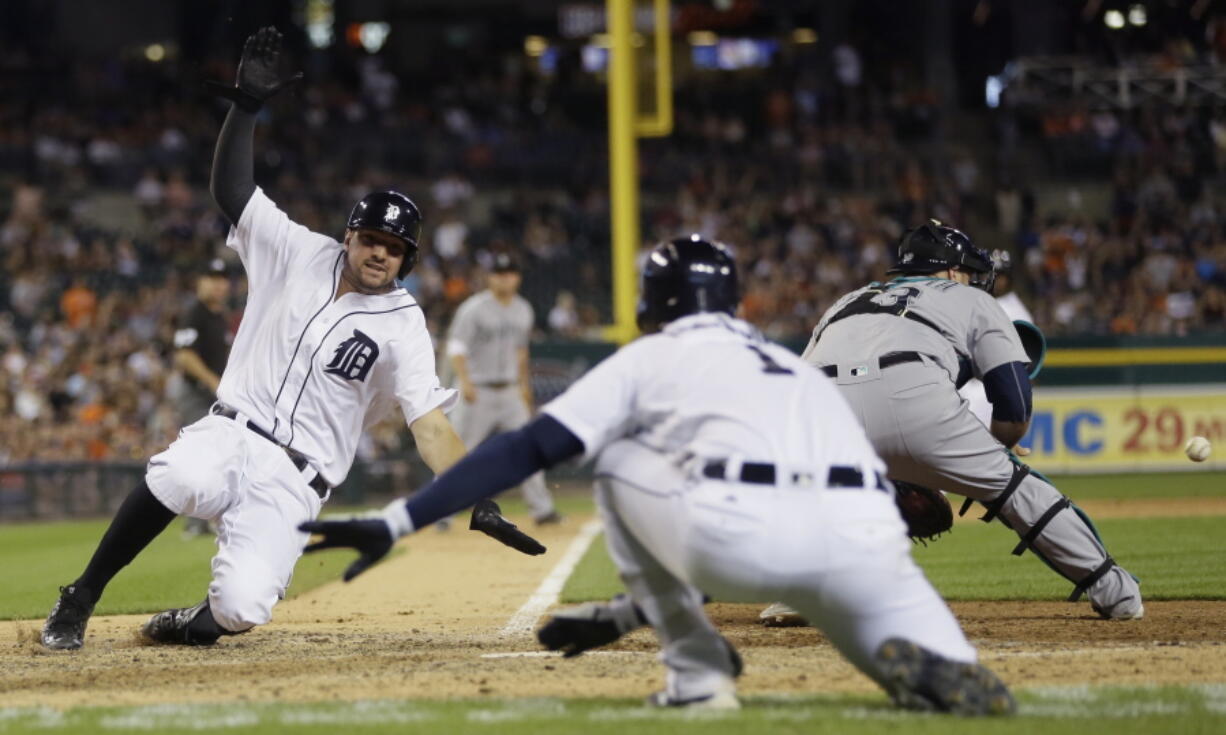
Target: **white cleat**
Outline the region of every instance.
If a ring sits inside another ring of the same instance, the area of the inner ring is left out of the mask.
[[[774,602],[760,613],[759,620],[765,627],[792,627],[807,626],[808,622],[798,611],[781,602]]]
[[[673,698],[664,691],[659,691],[647,697],[647,704],[654,707],[681,708],[692,710],[726,711],[737,710],[741,709],[741,704],[733,691],[723,691],[704,696],[682,699]]]

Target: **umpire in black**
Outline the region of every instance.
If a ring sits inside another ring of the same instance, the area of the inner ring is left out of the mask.
[[[230,337],[227,320],[226,307],[230,292],[229,272],[224,261],[218,258],[209,262],[207,268],[198,276],[195,297],[175,326],[173,365],[183,375],[176,401],[179,425],[186,426],[205,416],[216,399],[216,391],[228,357]],[[183,532],[188,537],[209,532],[208,520],[188,518]]]

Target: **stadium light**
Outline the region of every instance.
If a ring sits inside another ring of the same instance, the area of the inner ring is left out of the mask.
[[[793,42],[797,44],[811,44],[816,43],[818,39],[818,35],[814,29],[808,28],[797,28],[792,31],[791,37]]]
[[[334,19],[333,0],[307,0],[306,9],[306,28],[308,39],[312,47],[319,49],[330,47],[334,41],[334,33],[333,29]]]
[[[366,23],[362,23],[359,30],[359,36],[362,47],[369,53],[373,54],[378,52],[384,45],[390,32],[390,24],[386,22],[370,22]]]
[[[1129,7],[1127,19],[1130,24],[1137,27],[1144,27],[1147,23],[1147,11],[1144,5],[1140,4],[1134,4]]]
[[[150,61],[156,63],[163,61],[166,55],[166,48],[161,44],[155,43],[146,47],[145,52],[145,57]]]
[[[1125,24],[1125,18],[1123,13],[1118,10],[1107,10],[1104,16],[1104,24],[1109,28],[1113,30],[1118,30],[1123,28]]]
[[[525,37],[523,46],[525,54],[531,57],[538,57],[544,54],[548,47],[548,41],[543,37],[536,34]]]
[[[691,46],[715,46],[718,42],[718,35],[711,31],[692,31],[686,37]]]

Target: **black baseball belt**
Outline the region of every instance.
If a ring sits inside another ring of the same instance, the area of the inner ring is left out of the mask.
[[[513,381],[496,381],[494,382],[479,382],[475,383],[475,386],[492,389],[504,389],[510,387],[515,384]]]
[[[729,473],[729,460],[707,460],[702,467],[702,475],[707,478],[752,484],[775,485],[782,481],[787,484],[798,485],[811,484],[816,478],[810,473],[795,471],[781,473],[773,463],[743,462],[738,473]],[[853,466],[831,465],[825,477],[825,487],[832,489],[855,489],[874,488],[886,492],[886,486],[881,475],[876,473],[875,482],[866,483],[864,474],[861,469]]]
[[[920,353],[913,351],[897,351],[887,353],[881,356],[878,361],[878,365],[879,369],[885,369],[897,365],[915,362],[921,362],[925,359]],[[818,368],[829,377],[834,378],[838,376],[838,365],[828,365]]]
[[[250,420],[245,421],[245,427],[283,450],[287,455],[297,470],[301,472],[309,466],[309,462],[303,454],[279,442],[269,433]],[[316,471],[316,476],[308,483],[321,500],[326,499],[331,488],[321,474]],[[238,420],[238,410],[220,403],[215,403],[211,409],[211,413],[232,420]]]

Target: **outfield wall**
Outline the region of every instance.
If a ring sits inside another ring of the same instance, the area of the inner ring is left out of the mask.
[[[1021,443],[1033,452],[1025,461],[1043,472],[1059,474],[1109,472],[1220,470],[1226,468],[1226,383],[1194,385],[1164,385],[1048,387],[1036,388],[1031,429]],[[1182,451],[1187,440],[1196,435],[1207,437],[1213,445],[1213,454],[1204,462],[1191,462]]]

